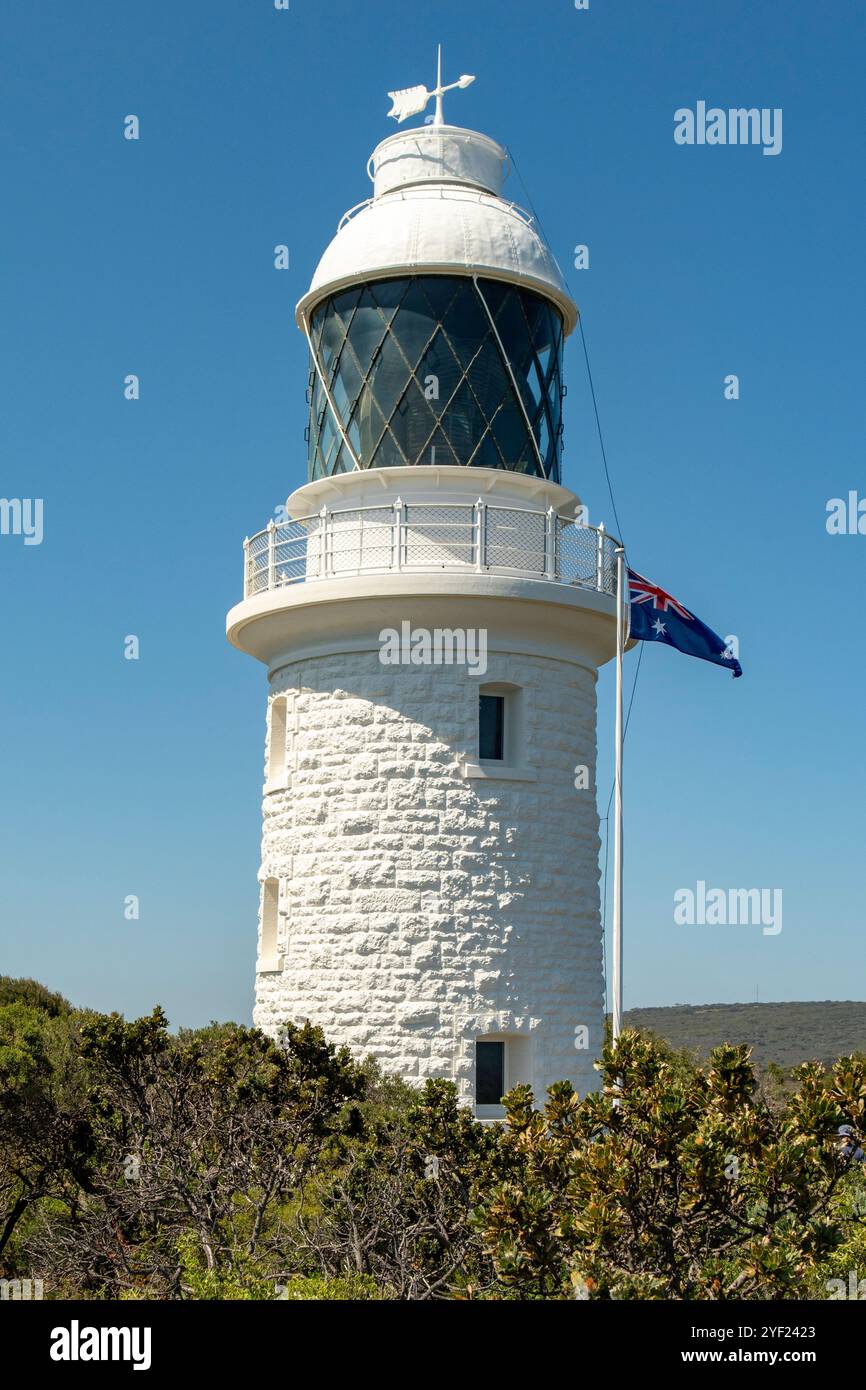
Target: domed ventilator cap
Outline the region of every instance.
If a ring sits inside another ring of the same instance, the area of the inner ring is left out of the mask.
[[[455,127],[430,125],[418,130],[414,129],[392,135],[377,146],[368,163],[368,171],[373,179],[375,199],[395,190],[432,182],[463,185],[499,195],[506,175],[507,153],[499,144],[483,134]]]

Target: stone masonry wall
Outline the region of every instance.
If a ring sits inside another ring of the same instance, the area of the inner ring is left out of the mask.
[[[568,1076],[583,1093],[597,1084],[592,1064],[601,1047],[603,988],[598,888],[598,826],[595,791],[595,672],[552,659],[491,652],[481,681],[462,667],[383,666],[375,651],[303,659],[281,669],[272,679],[271,698],[287,697],[286,778],[264,797],[261,879],[280,879],[279,970],[258,971],[254,1022],[273,1035],[284,1020],[313,1020],[329,1037],[416,1083],[437,1075],[457,1081],[463,1103],[474,1101],[474,1037],[493,1034],[516,1040],[509,1083],[530,1080],[538,1100],[549,1083]],[[469,778],[463,774],[464,760],[477,758],[478,686],[504,681],[522,686],[523,732],[519,763],[535,770],[536,781]],[[575,790],[575,764],[590,768],[589,789]],[[589,1028],[589,1050],[575,1050],[575,1028]]]

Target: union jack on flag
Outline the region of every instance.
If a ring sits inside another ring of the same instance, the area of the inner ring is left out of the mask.
[[[733,638],[726,642],[668,593],[635,571],[628,569],[630,637],[640,640],[660,642],[672,646],[685,653],[731,669],[735,678],[742,675],[742,668],[733,651]]]

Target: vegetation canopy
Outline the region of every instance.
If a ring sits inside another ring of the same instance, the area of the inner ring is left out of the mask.
[[[746,1045],[715,1047],[703,1064],[649,1034],[629,1030],[603,1052],[598,1091],[579,1097],[566,1080],[551,1087],[540,1109],[525,1086],[507,1096],[504,1123],[480,1123],[458,1103],[455,1086],[439,1079],[416,1090],[334,1046],[310,1025],[286,1027],[276,1043],[257,1030],[226,1023],[172,1034],[161,1008],[136,1021],[76,1009],[33,981],[0,980],[0,1276],[41,1280],[47,1298],[334,1300],[792,1299],[837,1297],[851,1275],[866,1276],[866,1185],[858,1155],[866,1138],[866,1062],[858,1055],[757,1075]]]

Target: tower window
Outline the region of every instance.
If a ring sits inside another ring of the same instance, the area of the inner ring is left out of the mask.
[[[504,695],[482,693],[479,697],[479,756],[482,760],[499,761],[504,760],[505,736],[505,699]]]
[[[481,686],[477,694],[467,692],[467,698],[478,699],[477,732],[477,751],[469,750],[463,765],[463,775],[472,778],[520,781],[536,781],[536,771],[527,763],[526,712],[526,690],[509,682],[496,682]]]
[[[268,782],[276,782],[284,777],[286,769],[287,705],[286,697],[280,697],[273,700],[270,707],[270,729],[268,771]]]
[[[277,955],[277,937],[279,902],[279,881],[275,879],[268,879],[263,883],[262,896],[262,915],[260,959],[263,965],[273,968]]]
[[[501,1105],[503,1095],[505,1091],[505,1043],[501,1041],[476,1041],[476,1105]]]

